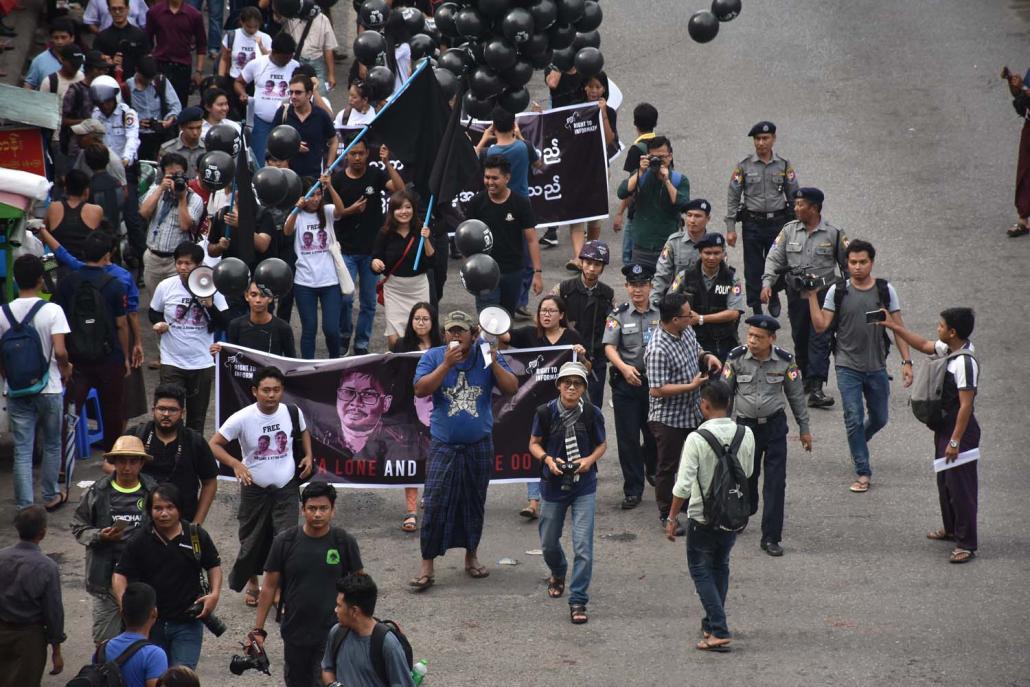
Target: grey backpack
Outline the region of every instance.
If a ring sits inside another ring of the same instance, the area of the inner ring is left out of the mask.
[[[975,362],[976,358],[971,350],[963,348],[949,353],[945,356],[933,357],[919,370],[915,376],[911,391],[911,403],[912,411],[916,418],[932,429],[937,430],[944,418],[944,409],[942,403],[943,390],[948,364],[953,360],[962,356],[970,356]]]

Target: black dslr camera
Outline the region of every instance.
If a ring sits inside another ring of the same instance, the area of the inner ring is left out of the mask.
[[[652,155],[647,158],[649,168],[653,170],[654,168],[656,175],[662,166],[663,162],[661,157]]]
[[[242,644],[244,648],[245,655],[236,655],[232,656],[229,669],[231,673],[238,676],[251,669],[270,675],[269,667],[270,663],[265,651],[255,643],[248,647]]]
[[[572,490],[575,483],[579,479],[578,470],[580,466],[578,461],[564,461],[557,464],[562,473],[561,478],[561,491],[568,492]]]
[[[174,192],[177,194],[181,193],[186,190],[187,184],[187,180],[186,175],[182,172],[176,172],[171,175],[172,179]]]
[[[788,268],[782,271],[787,288],[797,292],[804,291],[816,291],[834,282],[833,277],[822,277],[811,274],[810,267],[802,266],[792,268]]]
[[[204,626],[218,638],[227,631],[227,627],[223,621],[212,613],[200,619]],[[197,619],[199,615],[203,610],[203,604],[198,602],[186,609],[185,615],[192,619]]]

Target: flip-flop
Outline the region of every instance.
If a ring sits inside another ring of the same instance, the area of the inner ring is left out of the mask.
[[[402,531],[411,533],[417,531],[417,515],[414,513],[407,513],[405,516],[401,526]]]
[[[50,513],[52,513],[63,507],[68,502],[68,496],[67,492],[61,492],[59,498],[55,501],[44,505],[45,510]]]
[[[409,581],[408,585],[413,593],[420,593],[426,590],[433,585],[435,580],[433,576],[429,575],[420,575],[420,576]]]
[[[850,491],[854,493],[864,493],[868,491],[870,487],[870,482],[855,481],[849,488]]]
[[[244,590],[244,597],[245,605],[249,607],[256,607],[259,605],[260,589],[261,588],[255,589],[249,587]]]
[[[536,520],[538,517],[538,511],[531,506],[527,506],[520,511],[519,515],[530,520]]]
[[[1013,238],[1020,237],[1026,235],[1030,233],[1030,229],[1026,226],[1017,224],[1006,231],[1009,238]]]
[[[954,535],[948,533],[942,528],[928,533],[925,538],[936,541],[954,541]]]
[[[953,564],[962,564],[970,561],[977,556],[976,555],[975,551],[965,549],[957,548],[950,553],[949,562]]]
[[[473,579],[482,579],[488,577],[490,573],[484,566],[467,566],[465,569],[466,574]]]
[[[730,641],[721,642],[712,637],[709,637],[697,643],[696,648],[702,651],[707,651],[721,653],[731,652]]]

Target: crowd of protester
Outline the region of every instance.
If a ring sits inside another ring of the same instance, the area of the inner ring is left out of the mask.
[[[854,475],[849,492],[863,494],[872,487],[871,440],[888,423],[889,351],[896,346],[903,385],[913,383],[911,348],[945,361],[934,457],[950,463],[977,452],[980,431],[973,410],[978,368],[971,341],[975,315],[969,308],[945,309],[933,341],[906,330],[895,287],[873,275],[877,249],[823,219],[824,192],[800,183],[794,165],[774,151],[777,127],[765,120],[750,130],[755,152],[732,167],[723,235],[708,228],[714,204],[690,195],[690,179],[675,163],[671,137],[658,133],[658,110],[644,102],[631,111],[637,138],[628,145],[612,228],[621,233],[621,283],[610,277],[612,257],[599,220],[568,227],[572,252],[562,279],[543,271],[540,252],[560,243],[554,230],[538,235],[528,184],[540,153],[523,139],[512,114],[498,109],[478,146],[484,187],[462,209],[491,228],[500,276],[498,288],[476,297],[476,310],[498,305],[524,322],[484,349],[476,314],[440,308],[450,252],[421,221],[424,201],[401,180],[386,146],[357,142],[334,171],[329,170],[348,128],[369,122],[379,107],[355,69],[346,81],[347,103],[333,103],[339,54],[327,13],[311,21],[281,18],[270,5],[197,8],[192,1],[90,0],[81,27],[62,15],[51,20],[49,48],[32,61],[24,86],[60,95],[62,125],[50,140],[56,193],[36,234],[60,264],[52,273],[32,254],[13,262],[18,295],[0,315],[0,337],[30,321],[46,364],[45,385],[9,399],[19,544],[0,551],[0,661],[18,685],[39,684],[49,644],[54,674],[63,669],[64,621],[57,565],[40,554],[49,512],[60,510],[71,494],[59,484],[64,394],[77,412],[95,389],[103,422],[104,475],[83,491],[72,519],[72,533],[83,546],[97,664],[125,655],[120,667],[126,685],[190,685],[224,585],[256,610],[245,653],[260,662],[270,613],[280,617],[286,684],[413,684],[403,634],[374,620],[376,590],[352,535],[332,524],[337,492],[314,474],[311,432],[302,410],[282,400],[287,378],[273,366],[254,372],[253,402],[212,430],[206,425],[216,357],[223,342],[286,357],[333,358],[387,350],[422,354],[411,386],[417,402],[432,402],[424,493],[406,488],[402,530],[420,535],[420,563],[409,589],[423,593],[436,583],[434,560],[452,548],[465,549],[464,570],[474,580],[490,575],[477,555],[494,461],[492,391],[512,396],[518,386],[504,349],[567,346],[576,356],[556,374],[557,398],[540,406],[525,433],[540,476],[529,483],[523,517],[538,522],[550,598],[568,597],[571,623],[587,623],[599,462],[608,452],[603,396],[609,384],[626,511],[638,507],[651,484],[662,530],[671,540],[686,534],[688,566],[704,610],[698,650],[727,651],[732,640],[725,614],[731,548],[743,526],[709,507],[725,480],[733,478],[750,516],[761,510],[761,550],[783,556],[788,404],[805,450],[813,448],[808,409],[835,405],[825,389],[832,354]],[[289,167],[318,189],[290,210],[260,208],[251,251],[234,244],[237,216],[225,191],[209,192],[195,178],[207,130],[226,122],[245,133],[257,166]],[[254,280],[242,296],[193,296],[187,280],[195,268],[237,255],[283,258],[295,273],[291,295],[276,297]],[[976,557],[977,462],[962,462],[937,474],[943,525],[926,536],[954,542],[952,564]],[[620,149],[607,75],[583,79],[573,70],[546,74],[552,106],[595,101],[611,161]],[[203,526],[217,493],[219,467],[240,481],[238,541],[217,543]],[[280,122],[301,131],[304,153],[287,161],[268,154],[267,135]],[[130,425],[143,365],[159,370],[147,420]],[[794,352],[777,346],[781,293],[786,299]],[[356,289],[344,297],[331,252],[337,242]],[[725,262],[740,223],[745,267],[741,276]],[[36,506],[32,461],[37,429],[42,457]],[[559,541],[568,514],[571,520],[572,570]],[[148,192],[138,196],[148,162],[158,170]],[[239,547],[228,575],[222,574],[222,552]],[[155,337],[158,358],[145,360],[145,338]],[[291,323],[295,304],[300,327],[299,350]],[[381,310],[383,336],[372,329]],[[421,262],[412,248],[425,240]]]

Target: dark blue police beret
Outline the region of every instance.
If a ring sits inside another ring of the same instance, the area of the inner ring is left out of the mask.
[[[717,247],[725,249],[726,239],[721,233],[707,233],[694,243],[695,248],[699,251],[705,248]]]
[[[768,315],[762,314],[758,314],[750,317],[745,320],[746,324],[764,329],[771,332],[777,331],[781,325],[776,319]]]
[[[821,205],[824,201],[824,194],[820,189],[812,187],[803,187],[796,190],[794,194],[794,198]]]
[[[687,203],[684,208],[684,212],[691,210],[699,210],[711,215],[711,204],[706,200],[702,198],[695,198]]]
[[[749,137],[753,137],[759,134],[775,134],[777,129],[775,123],[768,121],[760,121],[752,127],[748,134]]]

